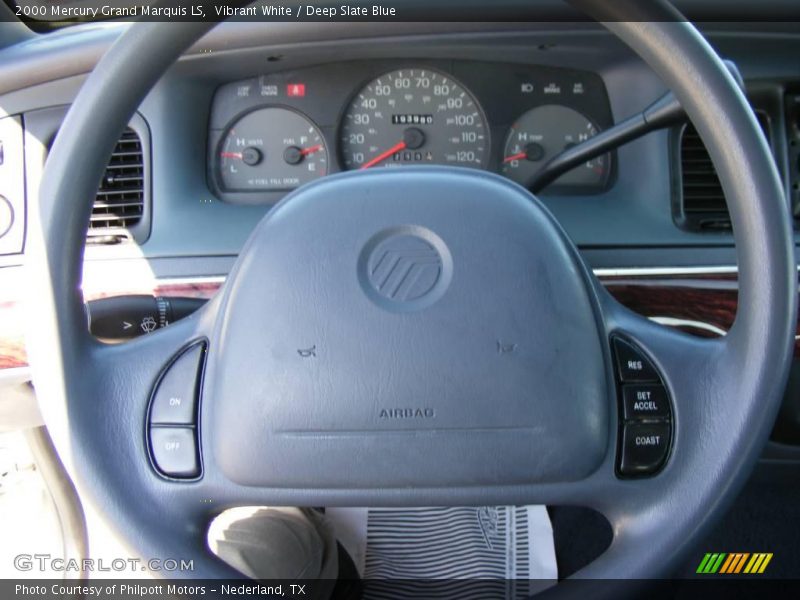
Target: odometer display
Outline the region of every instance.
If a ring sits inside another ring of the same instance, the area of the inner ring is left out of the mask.
[[[470,92],[448,75],[434,70],[413,68],[397,70],[381,75],[357,93],[345,114],[341,131],[341,147],[342,161],[347,169],[356,169],[382,166],[397,167],[408,165],[448,165],[484,168],[488,157],[489,133],[482,110]]]

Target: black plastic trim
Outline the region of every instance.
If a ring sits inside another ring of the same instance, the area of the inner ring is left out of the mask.
[[[642,350],[641,346],[625,333],[614,332],[609,337],[616,386],[618,418],[617,429],[617,447],[615,465],[615,475],[621,479],[643,479],[655,477],[665,468],[672,455],[676,431],[676,423],[674,407],[671,393],[655,362],[649,354]],[[614,344],[615,338],[630,346],[646,360],[652,368],[658,378],[658,382],[648,382],[653,385],[659,385],[664,389],[670,416],[666,418],[640,419],[626,420],[624,414],[623,385],[634,385],[622,381],[619,375],[618,358]],[[666,452],[662,462],[656,470],[650,473],[630,474],[625,474],[621,472],[624,437],[624,427],[626,423],[668,423],[670,435]]]
[[[163,368],[152,387],[145,418],[143,431],[148,460],[153,471],[160,477],[168,481],[187,483],[202,480],[204,469],[203,460],[200,416],[201,412],[202,393],[206,367],[206,359],[208,351],[208,341],[205,337],[193,341],[186,345],[174,355],[167,365]],[[178,359],[198,345],[203,347],[202,357],[199,367],[197,394],[194,411],[195,416],[193,425],[175,425],[159,423],[151,425],[151,414],[156,392],[162,380],[171,367]],[[168,475],[162,472],[157,465],[151,444],[150,433],[150,428],[170,428],[179,427],[185,429],[193,429],[195,436],[196,446],[195,450],[198,461],[198,475],[194,477],[176,477]]]

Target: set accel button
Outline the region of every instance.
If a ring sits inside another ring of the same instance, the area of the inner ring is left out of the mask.
[[[642,419],[668,419],[671,413],[664,386],[656,384],[622,385],[623,403],[623,416],[625,420]]]

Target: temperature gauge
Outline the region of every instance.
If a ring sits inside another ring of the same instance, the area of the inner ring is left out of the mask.
[[[223,139],[218,157],[218,171],[222,189],[226,191],[286,190],[292,189],[326,174],[328,170],[328,152],[322,135],[317,127],[304,115],[286,108],[271,107],[259,109],[249,113],[233,124]]]
[[[523,114],[512,126],[505,143],[502,167],[503,174],[525,187],[535,173],[552,158],[564,150],[581,142],[597,134],[597,127],[586,117],[579,112],[570,108],[558,105],[545,105],[530,110]],[[609,155],[604,155],[579,165],[556,180],[553,185],[568,188],[585,188],[601,189],[605,187],[608,179],[610,160]]]

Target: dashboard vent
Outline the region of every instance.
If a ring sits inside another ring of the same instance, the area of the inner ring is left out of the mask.
[[[713,231],[729,231],[732,227],[722,187],[709,155],[698,133],[692,124],[686,124],[680,135],[680,158],[682,201],[681,211],[685,227],[692,230]],[[767,115],[759,111],[756,116],[768,140],[770,139],[769,122]]]
[[[131,230],[142,221],[144,214],[144,158],[141,139],[134,129],[127,128],[116,145],[113,151],[96,196],[91,215],[87,239],[87,243],[100,244],[117,243],[134,239]]]

